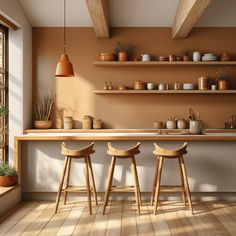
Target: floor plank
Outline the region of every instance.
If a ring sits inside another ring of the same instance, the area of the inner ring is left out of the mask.
[[[58,207],[58,212],[55,214],[53,216],[40,233],[39,235],[45,236],[46,235],[54,235],[58,232],[60,228],[63,224],[65,220],[69,214],[73,206],[73,204],[69,204],[65,205],[60,204],[59,209]]]
[[[21,235],[24,236],[31,236],[38,235],[48,223],[54,215],[55,205],[54,201],[53,203],[50,203],[46,209],[41,212],[39,216],[35,219],[35,221],[30,224],[24,231]]]
[[[93,214],[91,215],[89,214],[89,210],[87,206],[88,205],[86,205],[78,222],[72,234],[72,235],[81,236],[87,236],[89,235],[93,224],[96,216],[97,214],[98,207],[94,205],[93,206]]]
[[[122,220],[122,201],[112,201],[110,208],[109,215],[108,223],[107,225],[106,236],[120,236],[121,234]]]
[[[138,235],[137,229],[136,218],[136,214],[135,212],[136,210],[134,205],[133,202],[129,202],[125,201],[123,202],[122,211],[122,230],[121,234],[122,236],[126,236],[128,235],[133,236]]]
[[[233,235],[236,235],[236,222],[227,214],[219,203],[215,202],[209,202],[208,201],[207,206],[220,222],[227,230],[229,232]]]
[[[63,236],[69,235],[67,236],[72,235],[73,232],[77,223],[78,223],[79,219],[80,218],[85,207],[85,203],[75,203],[72,208],[69,214],[63,224],[60,228],[56,235],[59,236],[65,235]]]
[[[103,205],[101,201],[98,206],[93,205],[93,215],[90,216],[86,201],[78,203],[69,203],[66,205],[61,204],[58,213],[54,215],[55,202],[40,202],[33,201],[21,203],[18,208],[15,208],[15,212],[5,219],[0,225],[0,236],[7,235],[21,235],[25,236],[44,235],[49,236],[54,235],[103,236],[137,236],[135,235],[147,236],[151,235],[166,236],[173,235],[182,236],[186,235],[191,236],[205,235],[203,236],[232,236],[236,235],[236,202],[218,201],[205,201],[194,202],[194,215],[191,214],[188,208],[183,206],[182,202],[172,201],[161,201],[156,215],[153,214],[153,207],[145,201],[141,207],[141,215],[137,214],[135,203],[134,201],[110,201],[106,210],[106,214],[102,216]]]
[[[148,206],[149,212],[150,210],[150,215],[154,231],[155,235],[156,236],[167,236],[171,235],[171,232],[169,226],[163,213],[161,208],[160,206],[157,210],[157,214],[155,215],[153,214],[154,208],[154,206]]]
[[[39,216],[42,211],[48,207],[49,203],[47,202],[38,202],[30,211],[11,228],[5,235],[7,236],[14,235],[16,236],[21,234],[27,227],[28,226]]]
[[[1,236],[7,233],[7,231],[8,231],[17,224],[19,220],[23,218],[27,213],[31,211],[31,209],[38,203],[36,202],[28,201],[30,202],[24,202],[22,207],[15,212],[15,213],[11,215],[0,224],[0,234]]]
[[[183,223],[180,219],[177,213],[177,211],[183,210],[183,206],[179,204],[176,204],[176,202],[173,203],[172,201],[162,202],[159,201],[159,209],[161,206],[162,211],[169,226],[171,233],[171,235],[187,236],[188,234],[188,233],[185,228]]]
[[[138,235],[146,236],[150,236],[155,235],[150,215],[151,214],[153,213],[149,211],[148,204],[147,202],[143,202],[141,208],[141,213],[139,216],[137,211],[136,210],[136,215],[137,227]]]

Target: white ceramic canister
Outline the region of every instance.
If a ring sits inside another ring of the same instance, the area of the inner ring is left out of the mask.
[[[147,82],[147,89],[149,90],[153,90],[155,86],[154,87],[154,83],[149,82],[148,84]]]
[[[201,53],[199,52],[193,52],[193,61],[201,61]]]
[[[165,84],[164,83],[160,83],[158,86],[158,90],[165,90],[166,88]]]
[[[151,58],[149,54],[142,54],[141,57],[142,55],[142,60],[143,62],[147,61],[151,61]]]
[[[177,121],[177,128],[180,129],[185,129],[186,127],[186,122],[184,120],[180,119]]]
[[[169,129],[176,129],[176,121],[171,120],[167,120],[166,124],[166,128]]]
[[[200,120],[190,120],[189,125],[189,129],[191,134],[201,134],[203,130],[203,122]]]
[[[65,116],[64,119],[64,129],[72,129],[73,127],[73,120],[71,116]]]

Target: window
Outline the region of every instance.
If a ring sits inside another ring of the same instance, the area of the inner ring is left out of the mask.
[[[1,25],[0,26],[0,106],[6,108],[8,108],[8,56],[8,29]],[[8,137],[7,132],[5,132],[6,128],[8,124],[8,120],[6,116],[1,116],[0,119],[0,160],[5,161],[7,161],[7,151]]]

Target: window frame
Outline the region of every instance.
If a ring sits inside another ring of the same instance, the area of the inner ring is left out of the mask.
[[[2,33],[3,37],[3,56],[2,61],[3,59],[3,65],[2,69],[4,69],[2,71],[0,66],[0,72],[3,76],[3,84],[0,85],[0,89],[3,90],[3,95],[0,95],[3,96],[2,99],[3,100],[0,105],[3,106],[8,109],[9,108],[8,101],[8,86],[9,82],[8,77],[8,57],[9,53],[8,36],[8,28],[0,24],[0,32]],[[0,134],[2,136],[3,146],[1,151],[2,153],[1,160],[5,162],[8,162],[8,132],[3,133],[5,134]],[[1,118],[1,121],[4,127],[8,127],[8,115],[6,115]]]

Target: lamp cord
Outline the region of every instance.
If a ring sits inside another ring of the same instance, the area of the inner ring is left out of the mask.
[[[66,52],[66,0],[64,0],[64,55]]]

